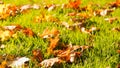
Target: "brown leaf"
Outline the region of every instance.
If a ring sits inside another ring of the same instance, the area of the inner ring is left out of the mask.
[[[40,50],[37,49],[32,51],[33,57],[35,59],[39,62],[41,62],[43,60],[43,56]]]
[[[120,7],[120,0],[116,0],[116,2],[111,3],[110,6],[113,7],[117,7],[115,8]]]
[[[79,46],[75,45],[77,46],[70,46],[72,45],[68,46],[68,48],[64,50],[54,50],[54,56],[56,56],[63,60],[67,62],[74,62],[76,58],[80,57],[82,54],[81,53],[86,49],[90,48],[90,46]],[[80,52],[76,52],[77,49],[80,49],[81,47],[81,51]]]
[[[120,68],[120,64],[117,64],[116,68]]]
[[[29,28],[25,28],[24,30],[23,28],[23,33],[28,36],[33,36],[34,34],[34,32]]]

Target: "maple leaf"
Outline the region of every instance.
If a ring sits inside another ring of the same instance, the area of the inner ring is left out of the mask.
[[[69,7],[71,8],[78,9],[80,4],[81,4],[81,0],[77,0],[73,1],[70,0],[69,3]]]
[[[35,59],[40,62],[44,59],[43,58],[42,54],[40,50],[37,49],[32,51],[33,57]]]

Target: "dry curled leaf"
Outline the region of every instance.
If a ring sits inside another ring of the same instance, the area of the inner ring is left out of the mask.
[[[32,51],[33,57],[35,59],[39,62],[41,62],[43,60],[43,56],[40,50],[37,49]]]
[[[62,60],[57,57],[56,58],[52,58],[44,60],[39,64],[41,66],[47,68],[51,67],[55,64],[59,64],[63,62]]]

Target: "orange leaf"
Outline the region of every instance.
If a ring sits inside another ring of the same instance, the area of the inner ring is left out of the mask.
[[[69,5],[71,8],[78,9],[80,4],[81,4],[81,0],[77,0],[73,1],[70,0]]]
[[[47,50],[49,52],[47,53],[52,53],[54,48],[56,47],[59,41],[59,37],[58,36],[54,37],[56,38],[50,39],[50,44]]]
[[[7,63],[8,62],[4,61],[0,64],[0,68],[7,68]]]
[[[54,28],[50,31],[47,27],[40,36],[40,37],[45,38],[55,37],[55,36],[59,35],[59,31],[55,28]]]

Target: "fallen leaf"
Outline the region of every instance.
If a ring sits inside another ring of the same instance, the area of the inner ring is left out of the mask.
[[[6,46],[3,44],[1,44],[0,47],[0,49],[4,49]]]
[[[10,31],[8,30],[4,30],[6,31],[0,31],[0,41],[5,41],[12,37],[12,35]]]
[[[7,65],[7,63],[8,62],[4,61],[0,64],[0,68],[9,68]]]
[[[33,57],[35,59],[39,62],[43,61],[43,56],[40,50],[37,49],[32,51]]]
[[[115,10],[115,8],[111,8],[113,9],[102,9],[98,10],[93,13],[95,17],[97,15],[101,16],[105,16],[109,14]]]
[[[23,33],[28,36],[33,36],[34,34],[34,32],[29,28],[25,28],[24,30],[23,28]]]
[[[120,28],[112,28],[112,31],[120,31]]]
[[[22,12],[31,8],[31,5],[29,4],[25,5],[22,5],[20,8],[20,12]]]
[[[9,66],[13,68],[21,68],[25,67],[25,63],[28,62],[29,62],[30,59],[26,57],[23,57],[19,58],[11,63]]]
[[[116,0],[116,2],[111,3],[110,6],[113,7],[117,7],[115,8],[120,7],[120,0]]]
[[[0,19],[5,19],[10,16],[15,16],[17,14],[19,9],[18,8],[16,5],[8,4],[0,4],[0,8],[1,6],[0,11]]]
[[[55,28],[54,28],[50,31],[47,27],[40,36],[39,34],[40,37],[45,38],[49,38],[54,37],[58,35],[59,35],[59,31]]]
[[[31,8],[36,9],[40,9],[40,6],[36,4],[33,4],[31,7]]]
[[[52,4],[54,5],[51,5],[48,9],[48,11],[51,11],[56,8],[56,5]]]
[[[70,8],[77,9],[78,9],[81,3],[81,0],[73,0],[75,1],[69,0],[69,4],[68,4]]]
[[[106,18],[103,20],[107,21],[112,24],[113,22],[114,21],[118,19],[119,18],[114,17],[112,18]]]
[[[50,54],[54,51],[53,50],[57,45],[59,41],[59,36],[54,37],[56,38],[51,38],[50,41],[49,47],[47,49],[48,54]]]
[[[68,46],[69,47],[64,50],[54,50],[54,56],[56,56],[63,60],[67,62],[72,62],[70,63],[75,62],[75,59],[81,56],[83,51],[86,49],[90,48],[90,46],[79,46],[75,45],[77,46],[70,46],[72,45]],[[80,52],[76,52],[76,50],[80,49],[81,47],[81,51]]]
[[[3,27],[4,29],[13,31],[16,30],[21,30],[22,28],[22,26],[18,25],[12,25],[8,26],[5,26]]]
[[[41,66],[47,68],[51,67],[55,64],[59,64],[63,62],[62,60],[57,57],[56,58],[52,58],[44,60],[39,64]]]

